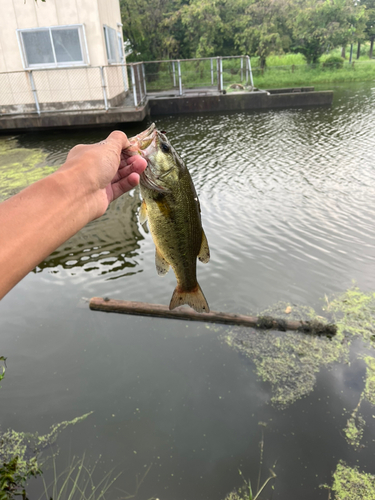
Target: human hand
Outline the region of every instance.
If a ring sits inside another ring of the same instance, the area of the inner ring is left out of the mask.
[[[89,212],[88,219],[92,220],[104,214],[110,203],[126,192],[138,185],[141,173],[145,170],[147,163],[137,152],[136,146],[131,144],[125,134],[120,131],[114,131],[105,140],[95,144],[87,145],[77,145],[69,152],[66,163],[58,171],[69,171],[69,174],[74,174],[77,185],[77,192],[80,196],[84,195],[87,199]]]

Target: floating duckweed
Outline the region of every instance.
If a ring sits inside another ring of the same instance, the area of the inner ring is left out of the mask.
[[[281,407],[286,407],[313,390],[316,380],[316,375],[321,367],[335,362],[347,360],[347,347],[339,342],[323,337],[314,337],[295,332],[278,333],[272,332],[257,332],[253,330],[237,329],[227,333],[226,338],[227,343],[250,357],[255,364],[257,374],[262,380],[271,384],[272,388],[271,402]]]
[[[281,301],[268,308],[262,312],[261,315],[266,316],[276,317],[280,319],[286,320],[307,321],[317,319],[323,321],[326,319],[317,315],[314,309],[308,306],[297,305],[286,302]]]
[[[281,407],[286,407],[313,390],[316,380],[316,376],[322,367],[341,362],[348,362],[350,346],[354,336],[358,336],[367,341],[372,340],[374,333],[373,327],[375,316],[375,293],[363,293],[357,287],[353,287],[327,305],[326,310],[337,326],[337,335],[331,338],[309,336],[298,332],[277,333],[273,332],[262,332],[241,328],[234,329],[226,333],[226,342],[251,358],[255,365],[257,374],[262,380],[271,384],[272,391],[271,402]],[[328,323],[328,319],[318,315],[311,307],[293,305],[281,302],[261,313],[262,318],[273,317],[282,321],[287,319],[324,323]],[[348,421],[348,426],[345,431],[348,441],[355,445],[362,436],[364,421],[356,409]],[[375,404],[375,360],[371,357],[366,358],[367,370],[365,397],[371,404]]]
[[[244,498],[236,491],[231,491],[225,498],[225,500],[244,500]]]
[[[345,436],[348,443],[357,448],[360,447],[364,429],[366,423],[360,412],[360,407],[363,400],[367,400],[371,405],[375,405],[375,357],[367,356],[363,358],[367,366],[366,369],[366,378],[365,387],[360,396],[358,404],[347,421],[347,425],[344,430]]]
[[[351,415],[347,422],[347,425],[344,430],[345,436],[348,443],[356,448],[360,448],[360,442],[363,436],[364,427],[366,423],[362,416],[358,411],[359,407],[358,405]]]
[[[37,149],[33,149],[19,148],[16,140],[2,139],[0,142],[0,201],[4,200],[24,188],[36,181],[46,176],[55,171],[57,167],[51,167],[44,164],[47,154],[41,150]]]
[[[365,341],[369,341],[373,340],[375,319],[375,293],[365,293],[355,286],[348,290],[342,295],[336,299],[328,303],[327,311],[334,314],[338,328],[338,333],[343,337],[348,335],[359,336]]]
[[[375,406],[375,358],[369,356],[365,356],[364,360],[367,366],[366,371],[366,381],[365,388],[363,393],[365,398],[367,399],[369,403]]]
[[[38,455],[46,448],[55,442],[59,434],[67,427],[81,422],[94,412],[91,412],[69,421],[65,421],[51,426],[48,434],[40,436],[36,433],[29,433],[19,432],[9,429],[5,432],[0,434],[0,463],[9,463],[16,455],[18,458],[18,470],[21,475],[26,474],[31,471],[36,471],[39,469],[38,464]]]
[[[374,500],[375,496],[375,476],[368,473],[360,472],[357,467],[349,467],[345,462],[340,461],[337,466],[336,470],[333,475],[334,481],[333,485],[331,489],[335,494],[335,500]]]

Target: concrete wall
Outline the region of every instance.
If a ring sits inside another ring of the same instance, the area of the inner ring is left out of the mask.
[[[333,91],[304,91],[294,92],[295,89],[285,89],[289,92],[268,95],[266,92],[241,92],[224,95],[211,95],[190,97],[162,98],[153,98],[149,99],[149,105],[151,114],[177,114],[190,113],[238,111],[265,109],[288,108],[311,106],[331,106],[333,99]]]
[[[269,95],[265,92],[244,92],[222,95],[212,95],[189,97],[161,98],[149,99],[144,106],[127,110],[115,109],[110,109],[106,112],[102,111],[88,112],[81,111],[73,113],[48,113],[37,116],[28,115],[20,116],[4,116],[0,118],[0,131],[24,130],[29,128],[42,129],[57,127],[77,127],[143,121],[147,115],[183,113],[196,112],[194,113],[211,112],[246,111],[285,108],[300,108],[308,106],[328,106],[332,105],[333,91],[309,91],[305,88],[299,89],[299,93],[295,89],[278,89],[279,93]]]
[[[0,0],[0,105],[0,113],[10,106],[15,106],[22,110],[22,105],[34,106],[34,101],[29,76],[24,71],[16,30],[30,28],[77,24],[83,24],[85,29],[90,67],[82,68],[34,70],[33,74],[39,103],[58,103],[103,100],[102,84],[99,70],[92,66],[103,66],[108,64],[103,26],[105,24],[122,34],[119,0],[49,0],[45,2],[30,0]],[[110,67],[107,72],[108,98],[110,99],[124,93],[124,79],[127,86],[127,74],[120,67]]]

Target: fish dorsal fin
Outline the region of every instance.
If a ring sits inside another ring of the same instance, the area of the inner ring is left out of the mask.
[[[169,271],[169,267],[170,267],[169,263],[166,261],[157,248],[156,247],[155,256],[155,262],[156,268],[158,275],[163,276]]]
[[[207,263],[209,261],[210,257],[210,252],[207,239],[204,231],[202,228],[202,238],[201,247],[198,255],[198,259],[203,263]]]

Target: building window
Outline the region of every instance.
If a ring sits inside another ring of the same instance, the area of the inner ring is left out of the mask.
[[[119,52],[120,62],[125,62],[125,60],[123,44],[121,33],[117,32],[118,48]]]
[[[25,68],[44,67],[51,67],[81,65],[85,65],[89,63],[84,29],[83,25],[71,25],[67,26],[62,26],[21,30],[17,30]]]
[[[104,25],[104,31],[106,47],[107,54],[107,58],[109,63],[116,63],[123,62],[123,52],[119,46],[118,35],[121,36],[116,30],[108,26]]]

